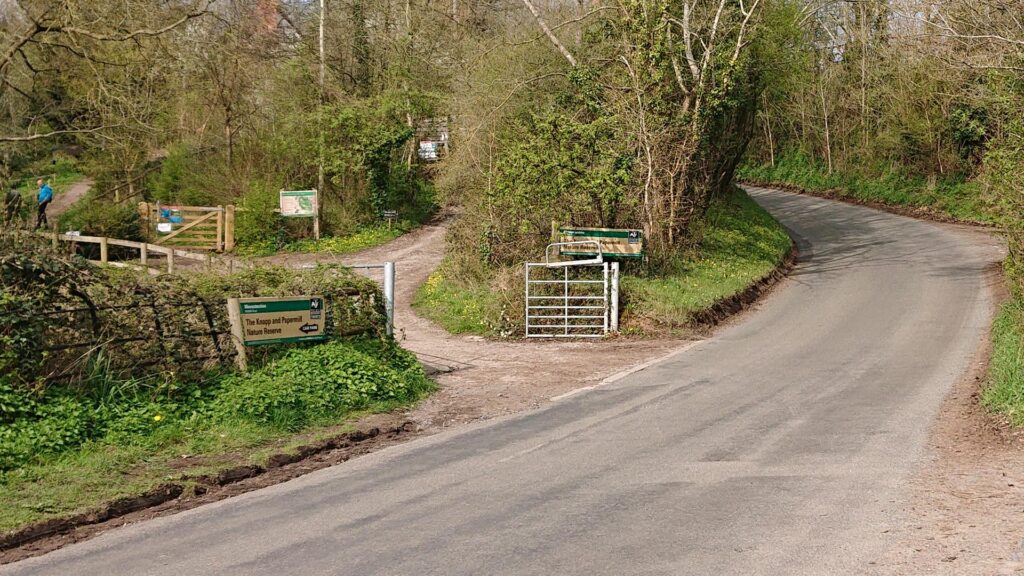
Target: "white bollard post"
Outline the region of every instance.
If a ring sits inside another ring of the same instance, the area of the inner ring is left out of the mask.
[[[384,267],[384,285],[383,285],[385,304],[386,318],[386,335],[394,337],[395,293],[395,267],[394,262],[385,262]]]
[[[612,262],[611,291],[611,332],[619,332],[619,272],[620,264],[617,262]]]

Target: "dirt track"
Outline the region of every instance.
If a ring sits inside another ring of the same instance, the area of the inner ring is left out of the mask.
[[[67,190],[54,195],[54,199],[48,210],[48,217],[54,220],[70,208],[75,203],[84,197],[93,184],[92,179],[86,178],[68,186]]]
[[[682,339],[648,340],[627,339],[597,342],[585,341],[502,341],[450,334],[413,312],[411,305],[416,290],[440,263],[444,255],[446,222],[429,224],[386,245],[342,257],[333,257],[320,254],[298,254],[271,257],[268,261],[289,266],[299,266],[316,262],[377,263],[387,260],[396,262],[396,334],[403,346],[417,354],[423,363],[437,371],[435,377],[441,390],[408,414],[407,416],[425,428],[441,427],[507,414],[542,405],[551,398],[575,389],[592,385],[617,372],[662,356],[689,343]]]

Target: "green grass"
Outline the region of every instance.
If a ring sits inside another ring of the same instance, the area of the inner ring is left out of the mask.
[[[737,190],[711,206],[698,253],[694,255],[681,255],[669,271],[657,276],[641,275],[626,271],[621,282],[622,317],[620,326],[624,332],[645,332],[682,327],[690,323],[694,314],[742,291],[774,270],[789,250],[791,242],[785,230],[766,212],[743,192]],[[487,279],[459,277],[447,261],[418,290],[413,304],[418,313],[453,333],[501,336],[519,332],[522,324],[521,270],[504,270]]]
[[[62,411],[75,416],[68,422],[54,422],[52,404],[63,399],[62,407],[71,402],[65,390],[58,396],[19,402],[26,394],[8,386],[0,388],[0,417],[7,430],[0,438],[0,532],[11,531],[32,522],[83,512],[116,498],[137,495],[166,482],[208,474],[241,464],[264,463],[271,454],[293,450],[298,446],[350,430],[352,421],[367,413],[384,412],[415,403],[433,389],[414,356],[391,343],[365,337],[287,350],[245,375],[214,375],[208,383],[132,389],[131,383],[114,383],[107,392],[74,396],[78,409]],[[80,430],[72,429],[77,417]]]
[[[831,193],[838,197],[909,208],[925,208],[960,221],[991,224],[996,222],[994,203],[986,198],[978,184],[958,178],[938,179],[930,183],[926,178],[902,174],[887,168],[868,171],[835,171],[830,175],[826,167],[800,153],[791,152],[781,155],[775,165],[748,165],[741,167],[737,174],[738,180],[765,185],[777,185],[795,187],[811,193]]]
[[[981,403],[992,411],[1005,415],[1009,421],[1018,426],[1024,425],[1024,340],[1021,335],[1024,334],[1024,299],[1017,297],[1004,304],[994,322],[992,329],[992,355],[988,373],[989,384],[982,394]]]
[[[679,327],[688,323],[694,314],[709,308],[718,302],[741,292],[760,279],[771,273],[783,259],[791,246],[791,240],[782,226],[746,194],[737,191],[712,206],[698,256],[685,259],[673,272],[656,277],[624,276],[622,287],[627,303],[622,321],[624,327],[644,328],[648,326]]]
[[[396,239],[405,233],[415,228],[418,224],[408,221],[404,221],[389,227],[383,225],[364,227],[349,235],[341,236],[330,236],[322,237],[319,241],[311,239],[305,239],[295,240],[284,244],[278,249],[272,239],[240,246],[236,249],[236,254],[247,257],[261,257],[273,255],[280,252],[303,253],[320,253],[341,255],[379,246]]]
[[[411,222],[401,222],[391,227],[383,226],[365,227],[350,235],[346,236],[321,238],[321,240],[304,239],[291,242],[284,247],[285,252],[315,253],[346,254],[382,245],[399,237],[417,225]]]
[[[435,322],[452,334],[471,334],[485,336],[500,335],[502,331],[502,297],[500,291],[492,289],[489,281],[480,280],[458,281],[451,272],[451,264],[446,260],[428,279],[418,290],[414,298],[413,305],[418,314]]]

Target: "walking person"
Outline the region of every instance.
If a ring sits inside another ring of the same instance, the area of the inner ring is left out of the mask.
[[[4,198],[4,225],[13,227],[16,219],[18,216],[22,201],[22,196],[13,182]]]
[[[48,227],[48,222],[46,214],[46,209],[53,199],[53,192],[48,182],[43,182],[45,181],[41,178],[36,182],[39,189],[38,196],[38,212],[36,226],[36,230],[40,227]]]

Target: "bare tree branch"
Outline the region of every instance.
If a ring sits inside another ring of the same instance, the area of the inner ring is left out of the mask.
[[[567,48],[562,44],[554,33],[548,26],[538,10],[530,0],[522,0],[523,4],[527,7],[541,28],[552,43],[567,60],[573,68],[577,66],[577,60]]]
[[[44,139],[67,134],[77,134],[94,133],[114,127],[115,126],[102,126],[88,129],[73,129],[59,130],[43,133],[19,136],[4,135],[0,135],[0,142],[26,142]]]

